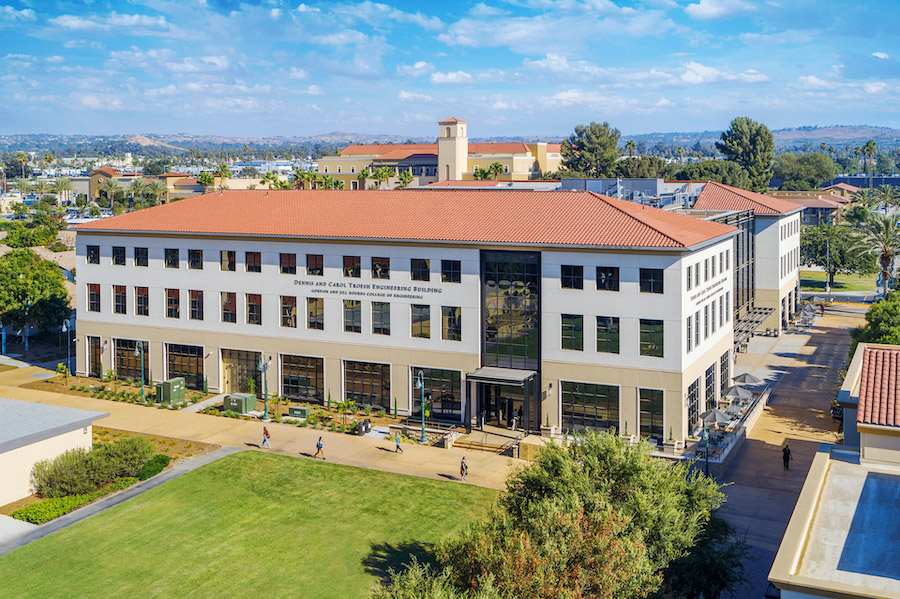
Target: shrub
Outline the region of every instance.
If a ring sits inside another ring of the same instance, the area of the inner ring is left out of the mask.
[[[386,413],[385,409],[379,409],[377,412],[377,416],[381,418],[384,418],[386,415]]]
[[[372,414],[373,410],[372,406],[370,405],[366,405],[364,409],[364,413],[366,416],[370,416]]]
[[[104,489],[82,494],[71,495],[64,497],[49,498],[16,511],[11,516],[17,519],[35,524],[42,524],[68,513],[107,494],[124,489],[136,483],[138,478],[118,478],[113,484]]]
[[[156,454],[151,457],[144,465],[137,475],[137,480],[145,480],[161,472],[169,464],[171,459],[169,456],[162,454]]]
[[[42,497],[51,498],[88,493],[96,489],[97,484],[93,478],[87,456],[91,453],[81,447],[63,453],[52,460],[41,460],[33,466],[31,476],[31,484],[34,492]]]
[[[113,478],[135,476],[154,453],[154,445],[144,437],[134,436],[122,439],[103,447],[104,458],[109,462],[112,475],[105,480],[98,482],[102,484]]]

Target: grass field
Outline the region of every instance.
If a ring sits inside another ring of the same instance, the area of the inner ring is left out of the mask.
[[[483,517],[496,492],[487,489],[255,452],[240,452],[193,471],[108,510],[1,557],[0,570],[4,596],[25,597],[283,597],[364,598],[387,569],[407,561],[410,554],[421,554],[433,543],[460,529],[468,521]]]
[[[833,291],[870,291],[874,292],[877,275],[840,274],[835,276]],[[806,271],[800,270],[801,289],[807,291],[824,291],[825,287],[825,273],[821,271]]]

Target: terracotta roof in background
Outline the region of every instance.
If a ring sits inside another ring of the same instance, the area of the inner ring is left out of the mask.
[[[463,120],[456,118],[458,117],[449,117],[449,118],[442,120],[438,122],[439,124],[448,123],[466,123],[468,122]]]
[[[432,154],[437,155],[438,149],[436,144],[355,144],[341,150],[339,155],[343,156],[356,155],[373,155],[383,160],[400,159],[416,154]],[[508,143],[468,143],[468,154],[496,154],[531,153],[528,145],[521,142],[512,142]],[[548,143],[548,151],[555,151],[550,149]]]
[[[826,190],[836,188],[851,192],[855,192],[860,190],[861,188],[845,183],[838,183],[821,189]]]
[[[789,213],[802,208],[798,203],[749,191],[710,181],[705,185],[693,207],[698,210],[740,210],[753,209],[756,214],[767,214],[772,215]]]
[[[167,172],[168,173],[164,173],[157,175],[160,178],[179,177],[183,178],[189,176],[185,173],[181,173]]]
[[[340,151],[338,155],[378,155],[397,150],[429,150],[436,154],[437,150],[437,144],[355,144],[347,147]]]
[[[559,143],[548,143],[547,146],[547,151],[550,152],[554,152],[558,153],[561,152],[561,144]]]
[[[96,173],[101,173],[111,177],[120,176],[120,174],[118,170],[114,168],[110,167],[100,167],[93,170],[91,174]]]
[[[192,178],[184,177],[186,178],[177,179],[175,182],[176,185],[194,185],[198,184],[197,178]]]
[[[823,196],[816,197],[793,197],[790,201],[806,208],[823,208],[838,209],[842,207],[843,203],[834,201]]]
[[[530,153],[530,149],[525,143],[519,142],[504,143],[468,143],[468,154],[511,153]]]
[[[376,157],[374,160],[402,160],[416,155],[437,157],[437,152],[436,147],[433,152],[432,150],[410,149],[403,148],[387,152]]]
[[[556,192],[467,190],[329,191],[325,190],[225,190],[74,226],[75,231],[95,231],[277,236],[336,239],[368,239],[610,247],[685,248],[734,232],[735,228],[586,192]]]
[[[900,348],[895,349],[866,347],[863,358],[860,379],[859,400],[857,414],[857,423],[887,426],[900,426]]]
[[[836,202],[842,205],[846,205],[852,201],[850,199],[839,195],[831,194],[822,194],[818,197],[825,199]]]

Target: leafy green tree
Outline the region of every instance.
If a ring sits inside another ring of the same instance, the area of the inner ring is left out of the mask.
[[[615,176],[625,178],[655,178],[666,177],[669,173],[669,169],[667,164],[663,159],[653,156],[640,156],[636,158],[630,157],[618,161],[615,166]]]
[[[10,208],[17,217],[21,217],[27,215],[29,211],[29,207],[23,202],[13,202],[10,204]]]
[[[750,189],[750,181],[747,171],[734,162],[718,160],[708,160],[679,167],[674,176],[675,179],[683,181],[712,181],[743,189]]]
[[[42,259],[30,249],[13,249],[0,258],[0,322],[17,328],[25,325],[25,311],[28,306],[28,322],[36,326],[42,331],[56,331],[70,315],[68,304],[69,297],[64,285],[64,279],[60,269],[55,263]]]
[[[169,168],[169,162],[165,159],[158,159],[154,160],[148,160],[143,166],[142,172],[146,176],[156,176],[168,172]]]
[[[214,177],[208,172],[202,172],[197,179],[198,184],[202,185],[204,189],[204,193],[208,192],[209,187],[213,186],[215,182]]]
[[[260,178],[260,174],[259,170],[255,167],[251,166],[247,166],[242,168],[239,173],[239,178]]]
[[[503,165],[499,162],[493,162],[488,166],[487,171],[492,175],[494,180],[497,180],[498,176],[504,172]]]
[[[877,260],[883,282],[885,286],[885,290],[889,289],[889,282],[892,276],[894,258],[900,249],[900,215],[872,214],[868,221],[855,231],[855,243],[851,249],[862,254],[874,256]]]
[[[476,166],[473,171],[473,180],[486,180],[490,179],[490,172],[486,169]]]
[[[562,169],[584,173],[591,177],[605,177],[614,175],[614,166],[618,157],[618,143],[620,136],[619,130],[611,127],[608,122],[598,123],[593,122],[589,125],[577,125],[574,133],[561,143]]]
[[[219,189],[224,189],[226,179],[232,178],[232,173],[229,167],[223,163],[218,165],[214,170],[213,175],[220,180],[219,185]]]
[[[826,154],[819,152],[801,154],[801,155],[786,152],[776,156],[773,168],[773,177],[783,181],[781,190],[815,190],[825,181],[833,178],[835,174],[834,162]]]
[[[900,292],[890,292],[883,300],[876,303],[868,310],[865,318],[867,324],[851,331],[852,343],[848,353],[852,357],[859,342],[900,345]]]
[[[412,174],[409,170],[405,170],[399,174],[399,187],[404,188],[408,187],[412,182],[414,178]]]
[[[800,245],[801,253],[801,262],[806,265],[815,265],[827,270],[828,282],[830,287],[834,287],[834,278],[837,273],[852,274],[869,274],[876,271],[874,256],[857,251],[854,247],[855,242],[850,227],[821,223],[814,227],[802,227]]]
[[[774,158],[774,138],[771,132],[766,126],[746,117],[737,117],[731,123],[729,129],[722,133],[720,142],[716,142],[716,148],[724,155],[726,159],[738,163],[748,174],[750,185],[750,190],[762,193],[766,191],[772,174],[771,169]]]

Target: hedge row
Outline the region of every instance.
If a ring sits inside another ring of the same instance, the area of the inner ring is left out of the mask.
[[[141,481],[146,480],[159,473],[168,465],[171,459],[170,457],[164,454],[156,454],[150,458],[136,476]]]
[[[13,512],[12,517],[26,522],[36,524],[43,524],[68,513],[84,505],[113,492],[125,489],[140,480],[134,477],[117,478],[110,486],[90,493],[51,498],[46,499]]]

